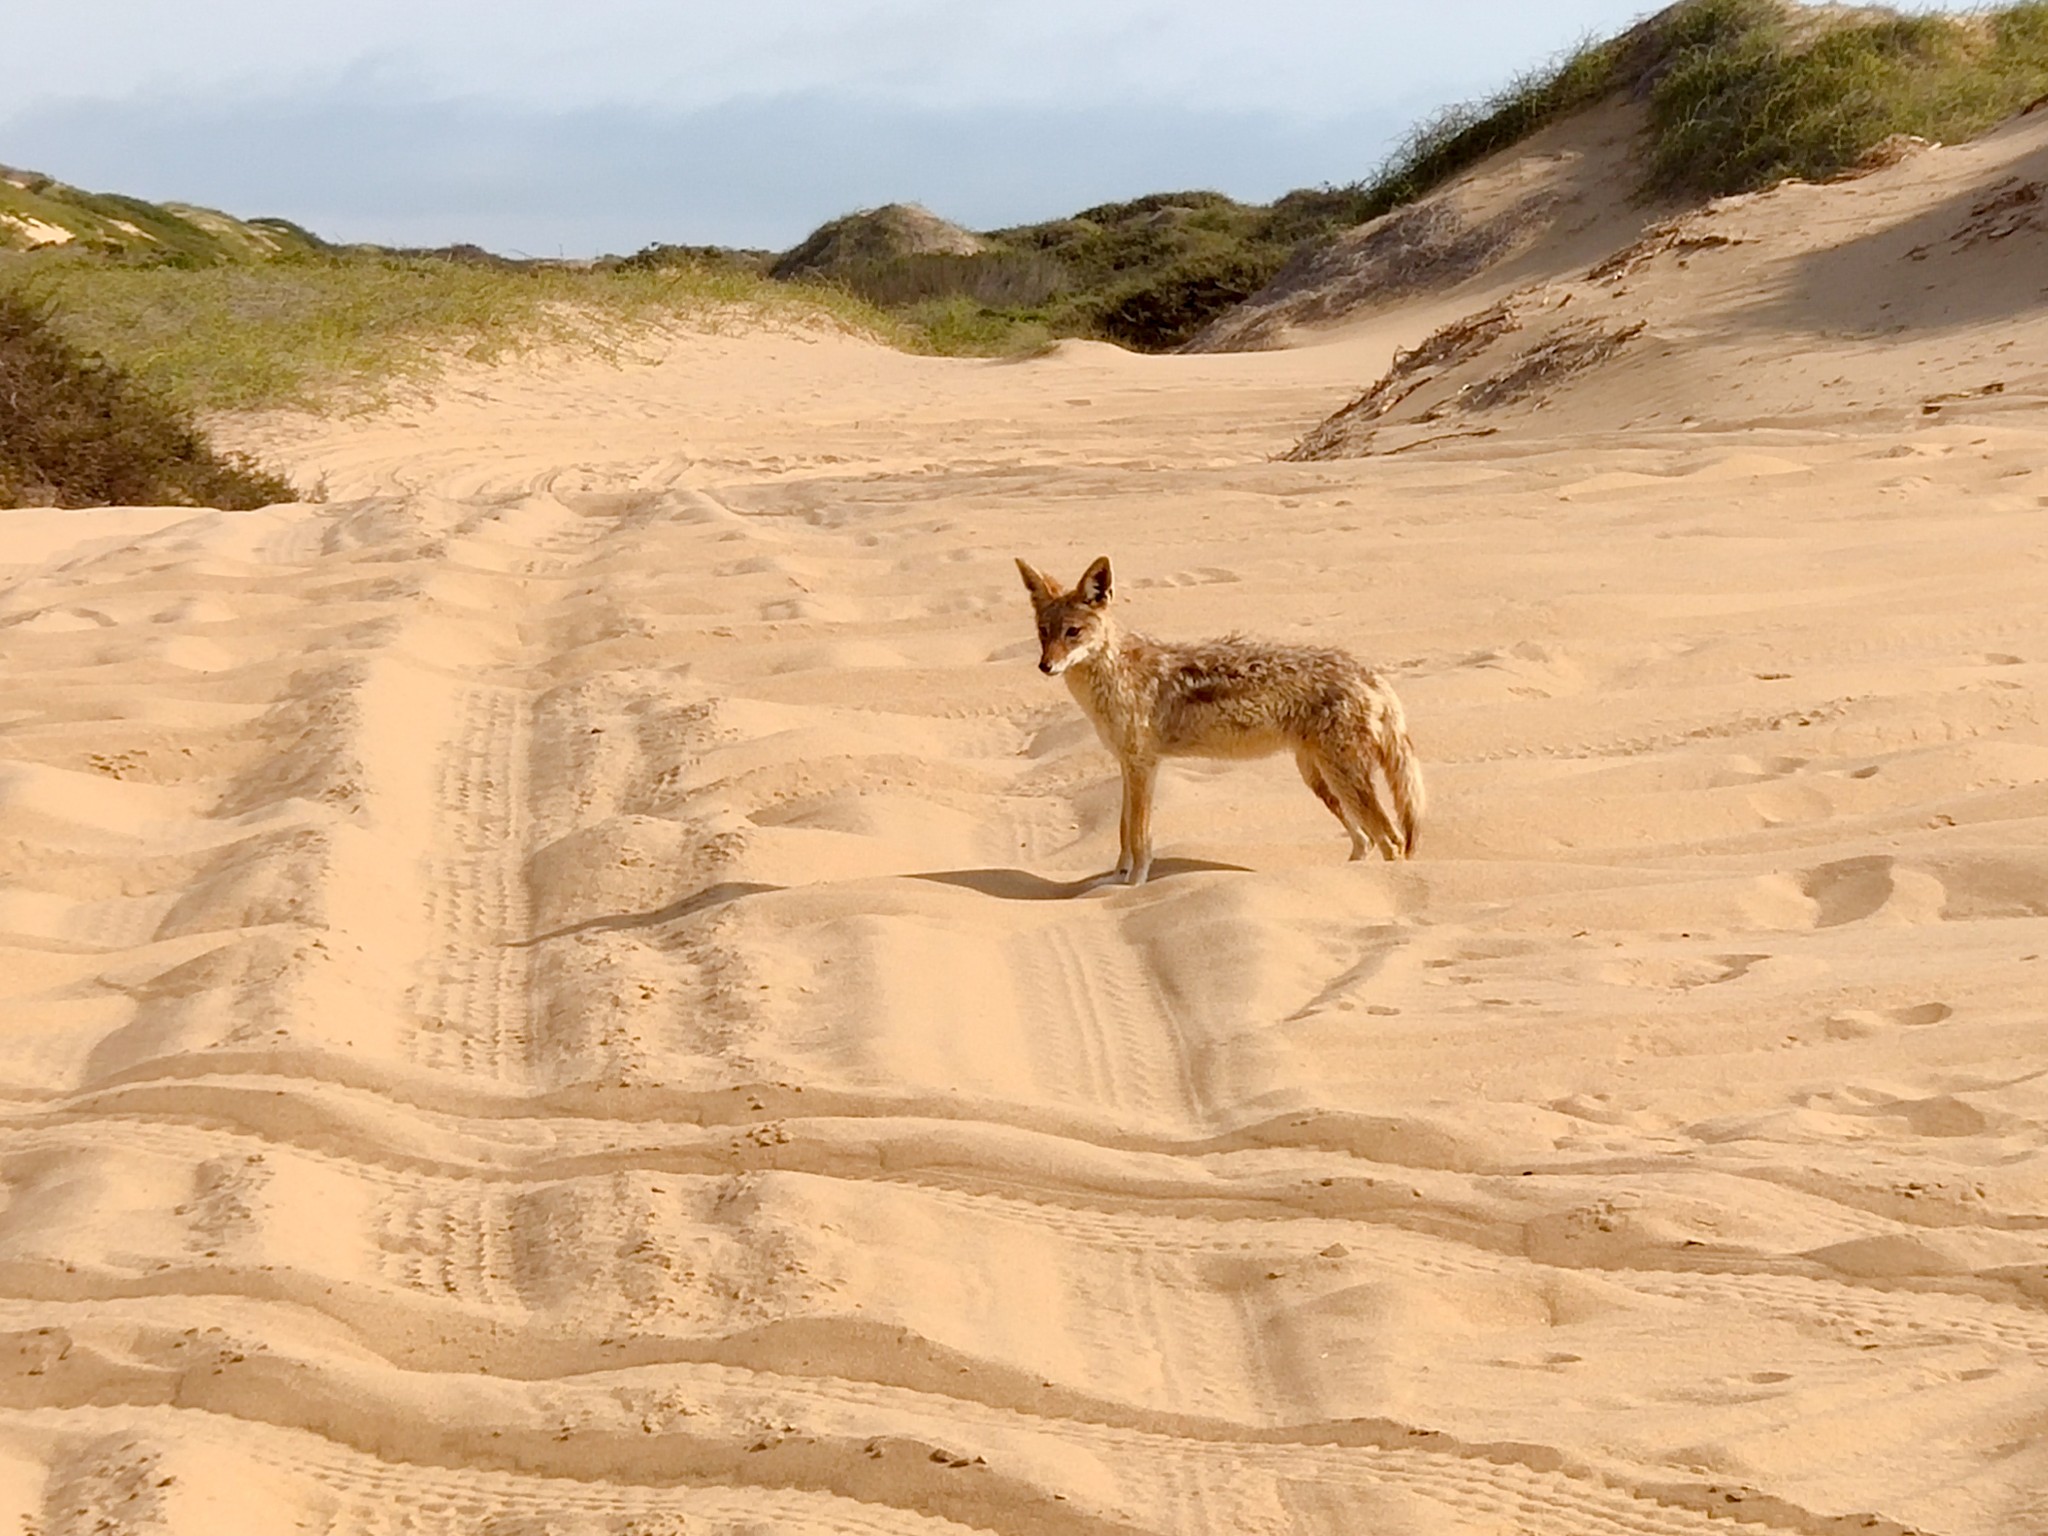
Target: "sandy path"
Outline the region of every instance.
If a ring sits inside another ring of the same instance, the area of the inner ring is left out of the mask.
[[[1261,357],[1143,360],[1092,347],[1019,366],[909,359],[843,339],[745,336],[680,341],[661,366],[479,374],[431,405],[273,438],[334,499],[260,514],[36,522],[0,598],[0,996],[0,1529],[68,1533],[825,1531],[1615,1533],[1880,1531],[2017,1532],[2048,1528],[2048,1034],[2045,426],[2013,414],[1866,431],[1552,437],[1454,454],[1307,466],[1267,461],[1384,362],[1386,334]],[[1132,622],[1168,634],[1247,628],[1347,642],[1395,671],[1439,807],[1416,865],[1345,867],[1343,837],[1283,764],[1168,770],[1153,885],[1065,899],[1114,854],[1110,765],[1035,656],[1013,553],[1068,574],[1112,551]]]

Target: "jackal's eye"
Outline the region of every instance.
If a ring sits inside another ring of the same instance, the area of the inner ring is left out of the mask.
[[[1076,639],[1080,637],[1081,631],[1079,627],[1075,626],[1068,626],[1065,631],[1065,638],[1070,639]]]

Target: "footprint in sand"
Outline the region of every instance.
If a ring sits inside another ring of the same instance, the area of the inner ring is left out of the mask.
[[[1888,923],[1919,924],[1938,922],[1944,917],[1949,893],[1941,881],[1927,871],[1901,866],[1890,855],[1869,855],[1829,862],[1807,871],[1799,877],[1799,889],[1815,905],[1815,928],[1835,927],[1879,917]]]
[[[1893,867],[1895,862],[1890,856],[1876,855],[1836,861],[1807,872],[1799,883],[1804,894],[1817,905],[1816,927],[1837,926],[1867,918],[1882,908],[1894,893]]]
[[[1920,1028],[1942,1023],[1953,1016],[1954,1008],[1942,1002],[1927,1002],[1882,1010],[1856,1009],[1835,1013],[1822,1021],[1824,1033],[1832,1040],[1864,1038],[1898,1028]]]
[[[1761,952],[1704,956],[1654,956],[1620,959],[1601,966],[1597,972],[1598,979],[1608,984],[1669,991],[1688,991],[1699,987],[1726,983],[1740,979],[1758,964],[1772,957]]]
[[[1889,1010],[1886,1016],[1895,1024],[1908,1027],[1923,1027],[1943,1022],[1952,1017],[1955,1009],[1942,1002],[1929,1002]]]
[[[1133,585],[1139,588],[1182,588],[1194,586],[1235,583],[1242,579],[1237,573],[1222,568],[1206,567],[1135,580]]]
[[[83,607],[45,608],[24,618],[13,621],[12,626],[31,633],[65,633],[113,626],[115,621],[103,612]]]

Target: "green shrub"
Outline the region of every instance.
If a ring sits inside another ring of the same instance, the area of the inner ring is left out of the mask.
[[[993,238],[1011,248],[1040,250],[1057,257],[1080,289],[1096,288],[1133,277],[1142,269],[1163,267],[1189,256],[1255,239],[1266,210],[1212,191],[1189,190],[1094,206],[1072,217],[1000,231]]]
[[[920,253],[855,263],[838,273],[838,280],[863,299],[886,308],[921,304],[934,299],[963,298],[994,310],[1036,309],[1073,284],[1065,266],[1055,257],[1040,251],[995,249],[970,254]]]
[[[1147,194],[1138,198],[1095,205],[1074,215],[1072,219],[1105,226],[1132,223],[1158,214],[1224,210],[1241,210],[1244,206],[1224,194],[1212,190],[1197,189]]]
[[[1856,15],[1814,18],[1801,28],[1798,15],[1765,0],[1697,0],[1674,15],[1664,38],[1665,62],[1650,92],[1649,186],[1663,192],[1722,194],[1758,189],[1788,176],[1819,180],[1849,168],[1887,136],[1901,133],[1948,141],[1977,134],[2048,90],[2048,4],[2031,3],[1970,17]]]
[[[963,289],[1016,325],[1041,324],[1047,333],[1111,339],[1140,350],[1164,350],[1183,343],[1208,320],[1255,291],[1282,264],[1295,242],[1263,233],[1268,211],[1212,191],[1190,190],[1097,205],[1069,218],[995,232],[996,250],[974,260],[1016,263],[1027,257],[1038,266],[1014,265],[1021,281],[998,289],[994,284]],[[893,299],[888,288],[864,289],[885,304]],[[1034,271],[1046,274],[1035,286],[1026,279]]]
[[[713,246],[653,243],[626,257],[606,258],[606,263],[615,270],[640,270],[669,271],[697,269],[735,270],[764,275],[775,257],[773,252]]]
[[[1189,341],[1202,327],[1264,286],[1277,271],[1284,254],[1274,247],[1249,247],[1186,258],[1111,293],[1101,300],[1092,317],[1097,333],[1140,350],[1167,350]]]
[[[118,367],[80,351],[57,332],[48,309],[15,292],[0,292],[0,506],[182,505],[245,509],[293,500],[297,495],[287,481],[238,455],[216,454],[187,414],[154,395]]]
[[[1291,245],[1363,223],[1387,210],[1379,206],[1371,190],[1362,182],[1343,186],[1328,186],[1290,191],[1270,205],[1253,228],[1253,238],[1264,242]]]
[[[909,306],[900,313],[917,350],[939,355],[997,357],[1025,354],[1041,348],[1053,338],[1053,331],[1042,316],[989,309],[966,295],[929,299]]]

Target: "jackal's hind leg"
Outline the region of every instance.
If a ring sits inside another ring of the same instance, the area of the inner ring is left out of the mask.
[[[1368,843],[1379,850],[1386,860],[1401,858],[1402,840],[1380,804],[1373,785],[1369,760],[1361,753],[1350,750],[1322,759],[1323,780],[1340,807],[1338,814],[1353,838],[1352,860],[1363,859]]]
[[[1332,789],[1326,766],[1319,755],[1307,748],[1296,753],[1297,766],[1304,781],[1322,803],[1344,826],[1352,841],[1351,859],[1361,858],[1367,841],[1356,818],[1350,814]]]

